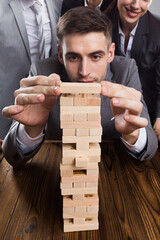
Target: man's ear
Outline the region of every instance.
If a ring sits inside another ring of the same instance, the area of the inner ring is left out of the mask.
[[[109,48],[108,55],[107,63],[108,62],[109,63],[113,61],[114,57],[115,47],[115,43],[112,43]]]
[[[59,45],[57,45],[58,58],[60,62],[60,63],[64,64],[62,51],[62,47]]]

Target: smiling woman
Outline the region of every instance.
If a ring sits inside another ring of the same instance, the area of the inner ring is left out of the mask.
[[[155,132],[160,142],[160,75],[160,34],[159,30],[160,22],[160,18],[156,16],[149,11],[148,10],[153,0],[114,0],[106,11],[105,13],[109,16],[112,21],[113,25],[113,34],[112,39],[116,46],[115,51],[115,55],[121,55],[126,57],[135,59],[138,67],[144,98],[146,102],[150,116],[151,121]]]

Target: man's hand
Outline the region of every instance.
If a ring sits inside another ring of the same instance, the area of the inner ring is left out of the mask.
[[[159,142],[160,142],[160,118],[157,118],[154,124],[153,129],[157,137]]]
[[[2,114],[6,117],[14,119],[19,122],[25,125],[25,129],[30,136],[33,137],[37,136],[43,129],[48,119],[50,112],[54,106],[56,102],[57,97],[60,93],[59,87],[61,82],[59,75],[53,74],[48,77],[44,76],[40,76],[25,78],[20,81],[20,88],[15,91],[15,105],[6,107],[2,110]]]
[[[87,0],[87,3],[89,7],[96,7],[100,4],[102,0]]]
[[[141,93],[138,91],[132,88],[127,87],[122,85],[104,81],[102,83],[102,95],[103,95],[110,98],[112,111],[115,118],[115,127],[116,129],[128,143],[133,144],[137,141],[139,134],[139,128],[145,127],[149,124],[148,123],[147,119],[140,117],[140,115],[142,111],[143,105],[141,102]]]

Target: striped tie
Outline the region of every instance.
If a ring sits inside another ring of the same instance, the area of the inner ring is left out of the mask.
[[[41,11],[41,6],[39,2],[35,2],[30,8],[31,8],[34,13],[35,11],[38,28],[39,36],[39,59],[44,59],[45,57],[45,38],[43,30],[42,16]]]

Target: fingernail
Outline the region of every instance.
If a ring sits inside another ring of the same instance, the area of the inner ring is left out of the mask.
[[[115,98],[111,101],[113,101],[113,104],[119,104],[119,100]]]
[[[40,101],[41,95],[40,93],[38,96],[37,94],[37,100]]]
[[[59,87],[54,87],[53,89],[53,93],[55,93],[58,88]]]
[[[56,86],[60,86],[60,80],[56,80],[55,85]]]
[[[21,106],[17,106],[17,110],[18,112],[23,110],[23,107]]]
[[[125,115],[125,119],[128,120],[130,119],[129,115]]]

